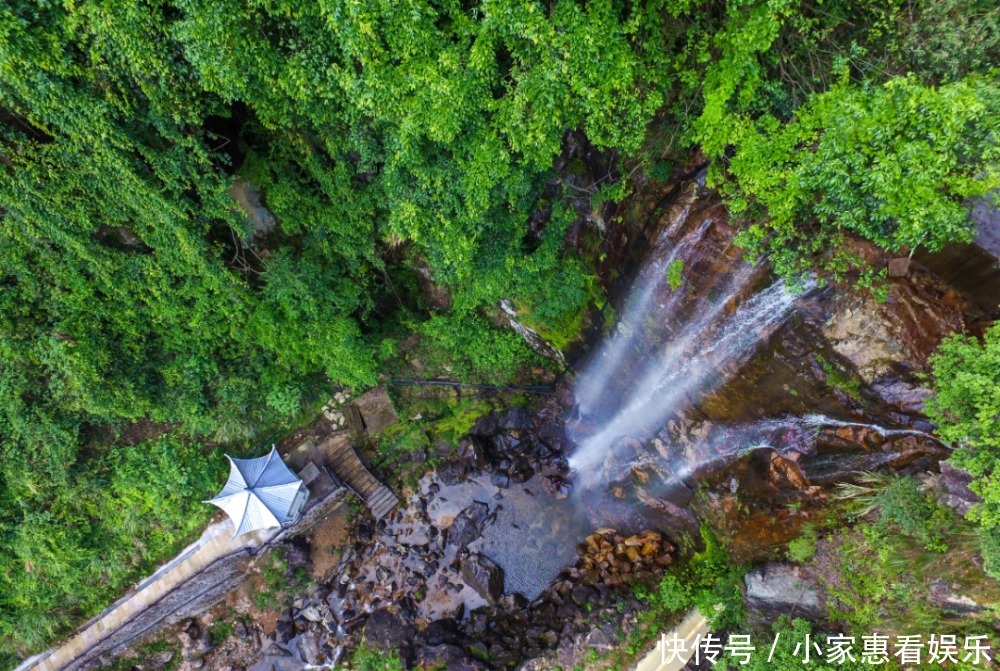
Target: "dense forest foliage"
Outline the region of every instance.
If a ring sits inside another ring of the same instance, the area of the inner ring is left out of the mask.
[[[403,345],[422,348],[429,373],[500,382],[543,362],[515,333],[498,327],[496,304],[506,297],[538,331],[558,335],[575,326],[597,292],[592,263],[563,243],[584,202],[624,198],[635,183],[701,150],[743,228],[741,240],[751,254],[768,253],[783,275],[814,268],[841,274],[865,270],[840,248],[846,234],[861,236],[895,252],[971,238],[964,202],[998,185],[1000,15],[989,0],[833,0],[824,4],[786,0],[502,0],[312,1],[282,0],[77,0],[62,3],[13,0],[0,5],[0,418],[0,662],[30,653],[98,609],[204,521],[191,503],[211,492],[203,446],[256,439],[293,418],[310,396],[338,385],[364,387],[392,368]],[[571,130],[611,158],[618,176],[581,195],[555,166]],[[227,193],[238,176],[254,184],[279,222],[273,231],[255,230]],[[450,291],[448,307],[429,305],[416,288],[423,273]]]

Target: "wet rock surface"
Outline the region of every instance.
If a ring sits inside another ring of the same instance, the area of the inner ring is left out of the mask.
[[[462,549],[481,537],[483,530],[489,519],[490,512],[488,503],[475,500],[471,505],[462,510],[446,532],[446,542],[456,546]]]
[[[418,651],[416,659],[416,666],[427,671],[443,668],[447,671],[486,671],[487,667],[483,663],[473,659],[459,646],[447,644],[436,645],[423,647]]]
[[[371,646],[400,652],[407,664],[428,668],[437,665],[462,671],[510,668],[545,653],[559,651],[568,659],[583,655],[581,646],[615,640],[616,632],[593,633],[600,614],[622,624],[640,608],[631,596],[634,583],[655,583],[672,560],[675,546],[657,531],[620,532],[608,527],[595,531],[574,500],[562,450],[564,438],[558,419],[563,411],[554,398],[531,413],[519,408],[480,417],[469,436],[460,441],[457,456],[421,480],[408,503],[377,525],[362,521],[330,582],[297,599],[279,618],[266,655],[254,671],[269,671],[268,663],[282,671],[294,664],[328,664],[341,657],[363,637]]]
[[[471,587],[484,599],[494,605],[504,593],[504,574],[502,569],[486,556],[475,554],[464,558],[461,563],[461,575],[467,585]]]
[[[827,613],[825,592],[810,569],[792,564],[778,563],[769,563],[752,571],[745,576],[746,590],[746,604],[749,609],[772,616],[783,614],[797,615],[817,619],[823,617]]]

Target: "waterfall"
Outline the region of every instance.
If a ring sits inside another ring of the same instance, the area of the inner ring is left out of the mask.
[[[691,401],[717,387],[755,352],[758,346],[784,322],[796,299],[781,280],[774,282],[770,287],[739,302],[756,281],[756,269],[741,262],[724,282],[719,295],[702,310],[682,322],[668,340],[647,353],[642,349],[650,340],[646,333],[649,324],[662,325],[672,317],[683,293],[674,290],[657,302],[664,293],[665,274],[671,263],[690,255],[707,229],[707,221],[640,273],[615,332],[602,346],[577,381],[576,415],[567,422],[568,435],[578,445],[568,462],[578,481],[585,483],[598,477],[606,455],[620,439],[628,437],[644,442]],[[622,381],[619,376],[634,372],[634,376]]]
[[[687,446],[691,453],[678,455],[670,461],[670,477],[681,482],[709,464],[724,464],[731,459],[762,448],[774,449],[781,453],[791,450],[814,455],[817,438],[822,429],[832,427],[861,428],[869,429],[886,439],[897,437],[915,436],[934,443],[943,449],[954,450],[951,446],[932,435],[915,429],[893,429],[870,423],[840,420],[821,414],[810,414],[802,417],[789,417],[778,419],[766,419],[742,425],[716,425],[705,440]]]
[[[680,291],[670,291],[663,303],[654,302],[663,286],[668,269],[676,261],[683,261],[707,230],[712,221],[706,218],[694,234],[686,236],[666,253],[645,267],[634,282],[631,294],[609,340],[602,345],[587,367],[585,373],[578,378],[575,391],[576,403],[582,414],[587,415],[597,411],[605,398],[607,389],[613,377],[621,372],[624,359],[641,355],[640,349],[644,324],[651,314],[669,315],[684,294]]]
[[[744,282],[734,282],[729,293],[719,299],[700,317],[690,322],[676,339],[669,343],[635,384],[620,410],[596,433],[583,439],[570,459],[570,467],[583,479],[601,464],[606,453],[617,440],[626,436],[645,441],[693,395],[708,392],[731,373],[735,365],[742,363],[754,352],[758,344],[765,339],[784,321],[796,298],[779,281],[745,301],[729,316],[722,316],[725,305],[744,288],[746,272],[737,276]]]

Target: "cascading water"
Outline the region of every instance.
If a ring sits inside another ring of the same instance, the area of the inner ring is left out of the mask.
[[[578,483],[586,485],[597,480],[606,456],[623,437],[645,442],[669,419],[698,396],[713,390],[737,369],[786,319],[796,298],[780,281],[740,302],[755,283],[756,269],[741,262],[728,278],[718,296],[699,313],[683,321],[665,343],[646,354],[642,345],[650,341],[647,325],[669,322],[682,294],[674,290],[658,303],[656,299],[665,292],[666,270],[675,260],[683,258],[696,247],[710,222],[705,223],[641,273],[614,336],[603,345],[577,382],[577,415],[566,424],[569,436],[578,446],[568,461]],[[629,370],[636,371],[634,381],[623,387],[615,377]]]
[[[947,450],[954,450],[955,448],[926,432],[914,429],[892,429],[875,424],[840,420],[819,414],[810,414],[796,420],[803,425],[820,428],[825,427],[845,427],[849,428],[860,427],[871,429],[886,438],[912,436],[919,437],[932,442]]]
[[[642,270],[633,286],[633,293],[629,298],[612,336],[599,350],[585,373],[576,380],[575,399],[581,415],[590,415],[601,406],[612,378],[620,374],[624,358],[640,356],[639,348],[644,324],[651,314],[669,314],[683,295],[680,291],[671,291],[661,303],[656,302],[668,271],[672,264],[683,259],[707,230],[711,223],[711,219],[705,219],[696,232],[670,248],[669,252],[655,260]]]
[[[585,480],[602,462],[606,453],[617,440],[626,436],[645,441],[672,415],[694,395],[709,391],[722,381],[733,368],[753,353],[759,343],[772,333],[784,320],[795,299],[780,281],[746,301],[727,317],[720,315],[727,300],[720,300],[701,318],[694,321],[667,347],[639,380],[620,411],[596,433],[583,439],[578,449],[570,458],[570,468]],[[697,346],[707,338],[711,340],[702,347]]]

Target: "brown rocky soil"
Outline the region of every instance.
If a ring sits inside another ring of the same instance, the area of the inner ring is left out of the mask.
[[[339,561],[345,545],[348,539],[350,527],[350,509],[346,506],[341,506],[325,518],[313,528],[308,539],[310,546],[310,571],[314,580],[321,581],[330,578],[329,574]]]

